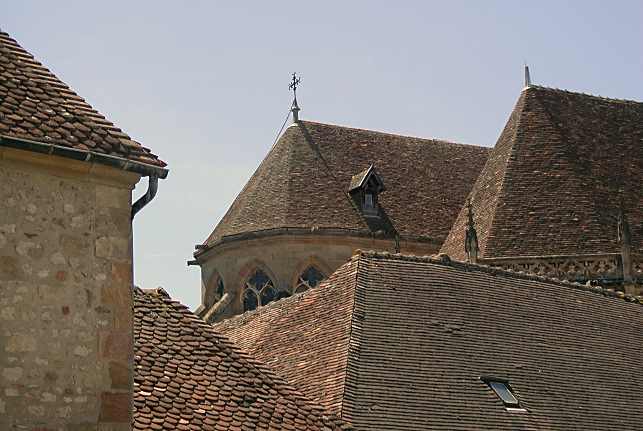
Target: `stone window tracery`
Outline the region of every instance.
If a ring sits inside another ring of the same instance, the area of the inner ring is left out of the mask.
[[[325,278],[322,272],[317,269],[316,267],[311,265],[306,268],[300,275],[298,279],[297,285],[295,286],[294,293],[298,293],[315,287]]]
[[[243,296],[244,307],[244,311],[250,311],[255,309],[277,299],[280,296],[277,291],[272,280],[270,278],[265,272],[260,269],[256,269],[252,275],[247,280],[245,284]]]

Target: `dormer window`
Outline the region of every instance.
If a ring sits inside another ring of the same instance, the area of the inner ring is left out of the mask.
[[[365,213],[372,212],[375,210],[373,194],[368,192],[366,193],[365,194],[364,205],[364,209]]]
[[[378,201],[378,195],[385,190],[383,181],[372,164],[367,169],[353,176],[349,188],[349,193],[362,212],[365,217],[380,217],[380,211]]]

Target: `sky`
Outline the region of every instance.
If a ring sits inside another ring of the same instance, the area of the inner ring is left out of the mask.
[[[187,266],[196,245],[208,236],[272,145],[291,104],[288,82],[293,71],[303,77],[298,93],[302,119],[493,147],[523,86],[523,65],[528,62],[534,84],[605,96],[643,101],[643,1],[339,1],[307,2],[283,1],[229,2],[207,1],[5,1],[0,2],[0,27],[115,124],[161,157],[169,165],[170,175],[160,182],[158,195],[134,220],[135,284],[145,288],[163,287],[176,299],[194,308],[200,303],[200,268]],[[139,182],[134,199],[146,191],[146,180]]]

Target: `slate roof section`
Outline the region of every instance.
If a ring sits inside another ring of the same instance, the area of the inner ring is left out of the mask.
[[[94,109],[71,89],[38,61],[5,32],[0,31],[0,136],[60,146],[93,153],[115,156],[136,162],[163,168],[166,164],[139,143],[135,141]]]
[[[299,304],[308,302],[307,308],[321,309],[335,305],[352,309],[350,340],[339,337],[335,355],[328,360],[346,360],[341,416],[360,430],[587,430],[637,430],[643,422],[643,373],[643,306],[643,299],[596,287],[552,281],[540,277],[451,261],[448,257],[433,258],[361,252],[319,287],[215,325],[215,329],[227,335],[294,383],[304,381],[304,375],[312,375],[310,384],[299,387],[310,396],[323,400],[326,390],[323,363],[310,361],[322,350],[333,337],[328,315],[316,315],[314,309],[304,312]],[[490,376],[508,380],[526,413],[508,413],[500,399],[479,377]],[[309,341],[299,344],[304,335],[293,337],[293,333],[306,331]],[[335,371],[330,369],[326,376],[334,379]],[[285,358],[280,355],[289,349],[293,351]],[[345,320],[344,311],[339,312],[341,323]]]
[[[387,190],[379,196],[379,204],[388,216],[397,232],[404,238],[432,240],[442,244],[460,208],[485,162],[489,149],[470,145],[465,145],[436,140],[409,137],[306,121],[301,121],[289,127],[268,154],[207,240],[206,244],[213,245],[225,237],[286,228],[317,229],[332,229],[350,233],[372,234],[347,192],[352,178],[373,164],[382,178]],[[431,217],[425,215],[429,210]]]
[[[162,290],[145,291],[134,289],[134,352],[135,356],[133,430],[140,430],[311,430],[331,430],[350,429],[350,427],[309,400],[266,367],[255,360],[190,312],[186,307],[174,301]]]
[[[567,255],[620,252],[617,242],[617,214],[622,203],[632,231],[633,250],[643,251],[643,126],[643,103],[605,98],[532,85],[523,91],[498,141],[471,192],[480,249],[479,256],[484,258],[516,256]],[[463,207],[441,251],[459,260],[465,260],[464,242],[467,215]]]

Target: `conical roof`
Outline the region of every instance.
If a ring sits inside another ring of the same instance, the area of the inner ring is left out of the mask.
[[[612,99],[535,86],[524,89],[497,143],[470,194],[478,237],[481,257],[532,256],[618,252],[617,233],[617,217],[622,205],[632,231],[632,245],[635,250],[643,248],[643,103]],[[463,207],[441,251],[459,259],[465,259],[464,242],[468,211]]]
[[[370,233],[369,227],[348,194],[352,177],[374,164],[387,189],[380,195],[379,203],[396,231],[401,237],[435,240],[438,244],[443,241],[456,216],[460,206],[485,162],[489,149],[429,139],[423,139],[305,121],[301,121],[289,127],[268,154],[207,240],[207,244],[212,245],[226,237],[284,228],[329,230],[338,230],[356,233]]]

